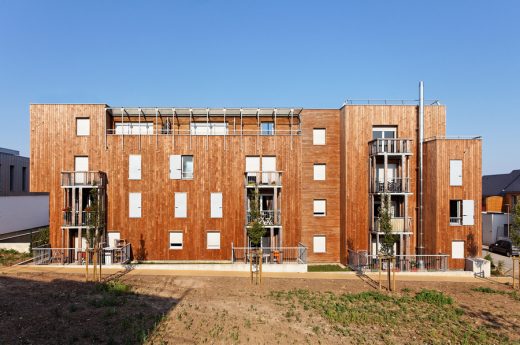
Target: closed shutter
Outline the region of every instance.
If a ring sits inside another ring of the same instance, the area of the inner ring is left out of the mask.
[[[174,249],[178,250],[183,249],[183,233],[179,231],[180,232],[170,232],[169,241],[170,239],[170,249]]]
[[[249,156],[247,157],[246,158],[246,172],[259,172],[260,170],[260,157],[256,156]]]
[[[141,178],[141,155],[130,155],[129,158],[129,179],[132,180],[140,180]]]
[[[178,218],[186,218],[187,216],[187,193],[175,193],[175,217]]]
[[[326,214],[326,200],[314,200],[314,215],[317,216],[325,216]]]
[[[314,180],[325,180],[326,178],[326,165],[324,164],[314,164]]]
[[[216,232],[212,231],[211,232],[207,232],[207,249],[220,249],[220,232]]]
[[[326,253],[326,237],[321,235],[319,236],[314,236],[313,239],[313,252],[316,253]]]
[[[324,129],[313,129],[313,145],[325,145],[326,143],[326,130]]]
[[[170,158],[170,172],[169,170],[170,175],[170,179],[182,179],[182,156],[180,155],[171,155]]]
[[[116,247],[116,241],[119,241],[120,239],[120,232],[109,232],[107,233],[108,241],[108,246],[111,247]]]
[[[463,200],[463,214],[462,225],[474,225],[474,200]]]
[[[77,118],[76,120],[76,124],[77,136],[89,136],[90,132],[90,122],[89,118]]]
[[[222,218],[223,214],[222,201],[222,193],[211,193],[211,218]]]
[[[464,259],[464,241],[452,241],[452,259]]]
[[[462,160],[450,160],[450,186],[462,186]]]
[[[132,218],[141,218],[141,193],[130,193],[129,196],[129,217]]]

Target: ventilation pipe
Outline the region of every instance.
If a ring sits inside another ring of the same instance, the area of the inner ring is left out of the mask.
[[[416,251],[418,255],[424,255],[424,244],[423,213],[423,153],[424,131],[424,85],[422,80],[419,83],[419,199],[418,216],[419,214],[417,245],[417,249]]]

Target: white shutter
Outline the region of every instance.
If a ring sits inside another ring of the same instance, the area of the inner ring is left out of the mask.
[[[267,184],[272,183],[270,182],[276,181],[276,174],[272,173],[276,171],[276,157],[270,156],[265,156],[267,157],[262,157],[262,165],[261,169],[263,173],[262,176],[262,183]]]
[[[129,158],[129,179],[132,180],[140,180],[141,178],[141,155],[130,155]]]
[[[326,238],[327,237],[319,235],[321,236],[314,236],[313,239],[313,252],[316,253],[326,253]]]
[[[213,232],[207,232],[207,249],[220,249],[220,232],[215,232],[211,231]]]
[[[175,217],[178,218],[186,218],[187,216],[187,193],[182,192],[184,193],[175,193]]]
[[[169,170],[170,175],[170,179],[182,179],[182,156],[180,155],[170,155],[170,172]]]
[[[464,241],[452,241],[452,259],[464,259]]]
[[[326,143],[326,130],[324,129],[313,129],[313,145],[325,145]]]
[[[172,249],[178,250],[183,249],[183,233],[179,231],[177,232],[170,232],[169,236],[170,244],[169,246],[171,250]]]
[[[86,172],[88,172],[89,168],[88,160],[88,156],[76,156],[75,159],[75,166],[74,171],[76,172],[75,175],[75,183],[80,184],[87,182],[87,177],[85,173]]]
[[[313,173],[314,177],[314,180],[325,180],[326,178],[326,165],[324,164],[314,164],[314,169]]]
[[[120,239],[120,232],[108,232],[107,235],[108,246],[111,247],[115,247],[116,245],[116,241],[119,241]]]
[[[76,128],[77,136],[89,136],[90,132],[90,122],[89,118],[77,118],[76,121]]]
[[[462,225],[474,225],[474,200],[463,200],[463,214]]]
[[[141,193],[130,193],[129,196],[129,217],[132,218],[141,218]]]
[[[256,156],[249,156],[247,157],[246,158],[246,172],[256,172],[260,171],[260,157]]]
[[[314,215],[317,216],[325,216],[326,212],[326,200],[314,200]]]
[[[222,205],[222,193],[218,192],[220,193],[211,193],[211,218],[222,218],[223,214]]]
[[[462,160],[450,160],[450,186],[462,186]]]

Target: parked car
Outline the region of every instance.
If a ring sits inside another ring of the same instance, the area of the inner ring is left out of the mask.
[[[508,256],[506,257],[515,256],[519,256],[520,250],[519,246],[513,246],[512,242],[509,240],[498,240],[498,241],[494,243],[489,246],[489,251],[491,252],[498,253]]]

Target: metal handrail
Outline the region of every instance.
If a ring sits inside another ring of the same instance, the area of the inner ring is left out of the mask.
[[[445,254],[419,255],[415,255],[395,255],[395,268],[399,271],[411,272],[432,271],[446,271],[449,269],[448,264],[449,255]],[[361,251],[357,252],[353,250],[349,249],[348,263],[350,268],[359,272],[374,271],[379,271],[381,256],[376,255],[370,255],[365,251]]]
[[[369,141],[369,151],[370,155],[383,154],[411,154],[412,150],[412,139],[406,138],[377,138]]]
[[[264,137],[277,136],[301,136],[302,132],[300,129],[286,130],[277,129],[272,131],[272,134],[266,135],[265,132],[260,129],[258,130],[235,130],[229,127],[227,133],[208,133],[210,134],[203,133],[196,133],[193,131],[188,130],[168,129],[159,129],[151,133],[116,133],[116,129],[107,129],[106,131],[107,135],[111,135],[118,136],[122,135],[127,136],[148,136],[152,135],[165,136],[207,136],[205,135],[214,136],[255,136],[259,135]]]
[[[394,177],[390,179],[387,179],[386,188],[385,187],[385,182],[379,180],[375,175],[371,184],[371,193],[410,193],[411,189],[410,188],[410,177]]]
[[[106,173],[99,171],[61,171],[61,187],[67,186],[86,185],[91,186],[104,187],[106,184]]]
[[[281,223],[281,210],[263,210],[259,212],[260,220],[260,222],[264,225],[280,225]],[[250,224],[253,220],[251,216],[251,212],[249,210],[246,215],[246,220],[247,224]]]
[[[89,225],[90,221],[90,217],[92,216],[92,212],[88,211],[81,211],[81,221],[80,223],[79,216],[80,212],[78,211],[66,210],[67,211],[62,211],[63,215],[63,226],[85,226]]]
[[[391,216],[390,221],[392,225],[392,232],[411,232],[412,218],[410,217],[392,217]],[[380,231],[379,221],[380,217],[374,217],[374,231]]]
[[[258,185],[266,185],[281,186],[282,182],[282,171],[257,171],[253,172],[244,172],[245,178],[244,182],[246,186],[251,185],[253,186]]]
[[[260,248],[262,251],[262,259],[265,264],[279,264],[288,263],[307,264],[307,248],[301,244],[297,247],[265,247],[261,248],[249,247],[232,247],[232,262],[235,263],[239,262],[248,264],[252,253],[256,253]]]

